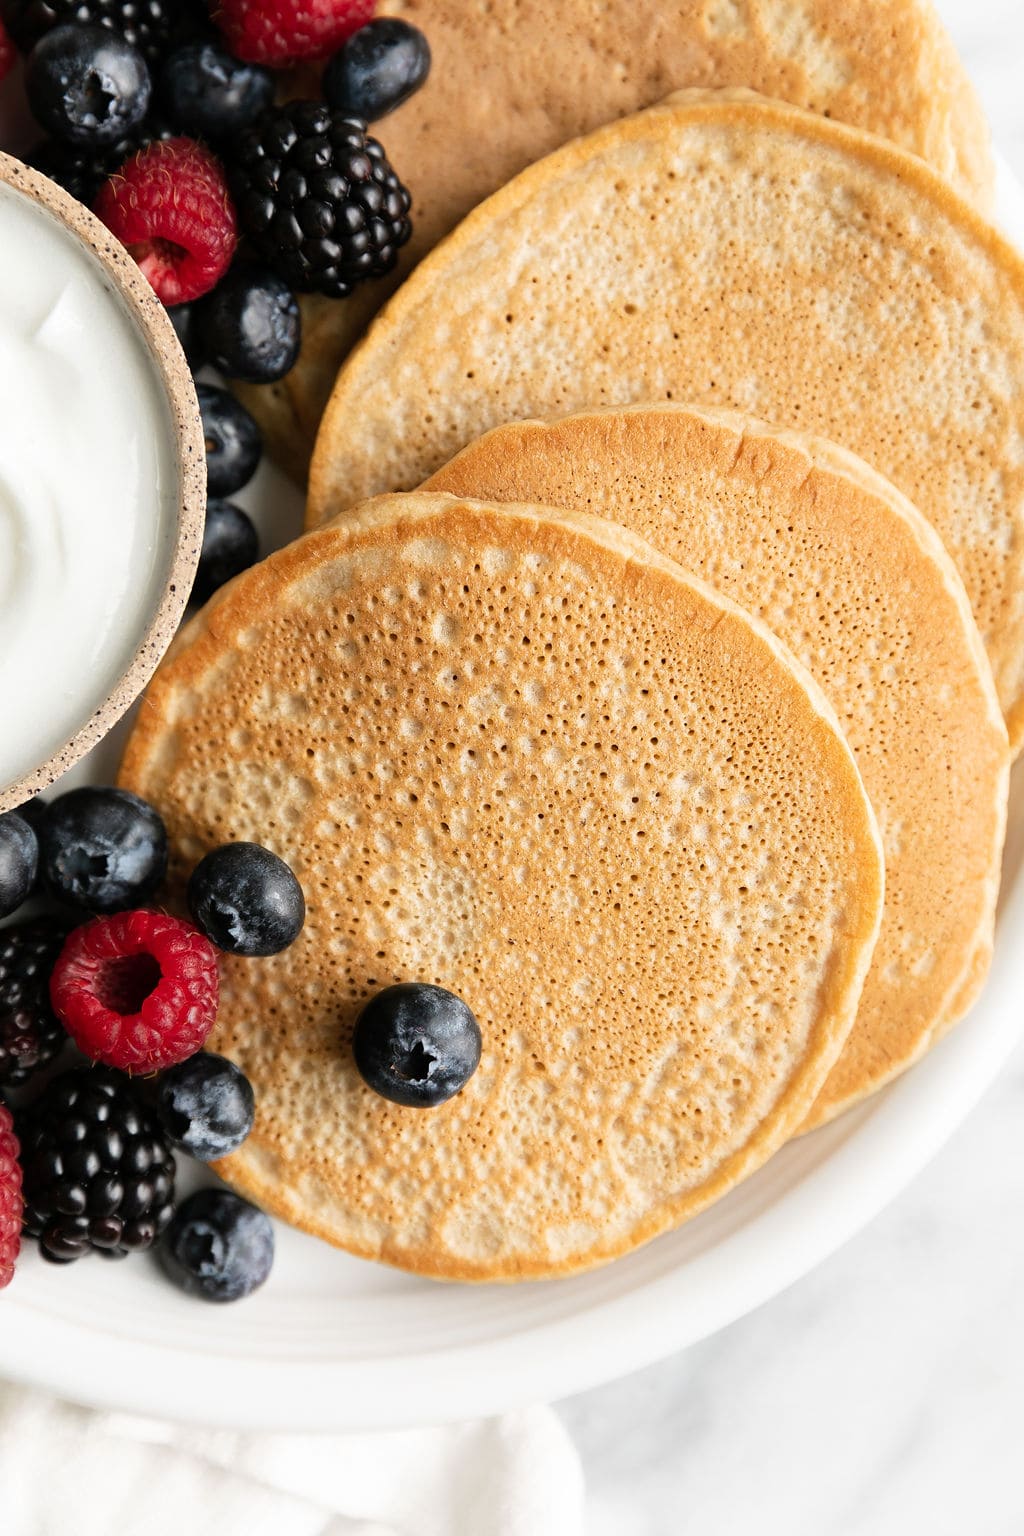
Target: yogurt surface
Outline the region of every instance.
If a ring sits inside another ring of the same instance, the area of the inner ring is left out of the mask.
[[[178,488],[171,413],[156,367],[123,301],[98,261],[58,221],[23,194],[0,183],[0,787],[7,787],[45,761],[90,719],[129,665],[158,606],[173,550]]]

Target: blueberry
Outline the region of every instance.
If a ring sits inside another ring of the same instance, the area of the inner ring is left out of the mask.
[[[167,313],[192,372],[197,372],[206,362],[198,321],[197,306],[191,302],[168,307]]]
[[[203,604],[226,582],[256,562],[259,552],[256,530],[247,514],[230,502],[214,499],[208,502],[201,554],[191,598],[194,603]]]
[[[236,399],[225,390],[200,383],[197,390],[206,443],[208,490],[211,497],[231,496],[251,479],[260,461],[262,446],[260,431],[253,417]]]
[[[305,919],[305,902],[301,886],[289,866],[267,849],[253,843],[237,842],[212,850],[195,868],[188,884],[187,899],[193,919],[206,936],[223,951],[245,956],[267,956],[280,952],[298,937]]]
[[[479,1065],[482,1044],[480,1029],[472,1012],[461,999],[441,987],[422,983],[404,983],[384,989],[364,1007],[356,1022],[353,1045],[356,1064],[368,1086],[387,1099],[407,1107],[432,1107],[449,1100],[463,1088]]]
[[[54,137],[81,146],[96,147],[121,139],[143,121],[150,102],[151,80],[143,55],[121,35],[99,26],[73,24],[57,27],[42,37],[30,54],[26,68],[25,83],[30,107],[38,123]]]
[[[200,310],[203,341],[209,361],[226,376],[256,383],[275,382],[289,372],[298,357],[301,338],[301,318],[297,300],[285,281],[267,269],[246,263],[235,266],[203,303]]]
[[[238,1067],[225,1058],[202,1051],[161,1074],[156,1092],[156,1112],[168,1138],[174,1146],[197,1160],[209,1162],[227,1155],[238,1148],[247,1137],[253,1125],[255,1102],[252,1086]]]
[[[273,103],[275,92],[274,78],[270,71],[257,65],[240,61],[215,41],[192,41],[169,53],[162,64],[157,81],[162,107],[178,129],[191,136],[212,140],[227,138],[248,126]]]
[[[158,1251],[165,1273],[188,1294],[214,1302],[231,1302],[248,1296],[265,1282],[273,1265],[274,1235],[270,1221],[262,1211],[228,1190],[208,1189],[197,1192],[183,1201],[174,1216]]]
[[[27,819],[16,811],[0,815],[0,919],[14,912],[31,894],[38,870],[39,850],[36,833]]]
[[[110,913],[144,905],[160,886],[166,874],[168,851],[166,832],[160,816],[148,803],[126,790],[86,787],[67,792],[50,803],[40,831],[41,864],[44,881],[52,896],[99,913]]]
[[[42,796],[38,795],[16,808],[16,814],[26,821],[38,833],[48,809],[48,803]]]
[[[424,85],[431,67],[431,53],[426,37],[419,29],[399,19],[381,18],[369,22],[353,34],[342,48],[330,61],[324,73],[322,87],[328,104],[345,115],[366,122],[376,121],[393,111]]]

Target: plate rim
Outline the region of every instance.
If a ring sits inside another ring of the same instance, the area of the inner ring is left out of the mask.
[[[197,1350],[118,1337],[116,1332],[55,1317],[14,1287],[0,1300],[0,1376],[99,1409],[239,1430],[340,1431],[397,1429],[479,1418],[576,1394],[648,1366],[700,1341],[778,1295],[848,1242],[906,1188],[969,1116],[1024,1034],[1024,1017],[1018,1017],[1024,961],[1008,938],[1015,931],[1024,942],[1024,846],[1012,849],[1016,867],[1006,871],[993,965],[983,997],[966,1020],[916,1066],[873,1098],[811,1136],[836,1141],[826,1156],[709,1249],[616,1295],[488,1340],[454,1348],[425,1349],[414,1357],[304,1362],[202,1351],[205,1367],[197,1387]],[[996,151],[1001,205],[1024,227],[1024,185]],[[1024,844],[1024,759],[1014,775],[1011,797],[1019,846]],[[571,1279],[539,1282],[541,1286],[572,1286]],[[778,1167],[786,1148],[758,1176]],[[670,1233],[650,1246],[672,1242]]]

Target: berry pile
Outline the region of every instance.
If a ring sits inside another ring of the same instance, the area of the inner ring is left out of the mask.
[[[6,917],[28,899],[45,901],[59,910],[0,928],[0,1089],[17,1091],[17,1132],[0,1098],[0,1288],[9,1283],[22,1232],[38,1241],[43,1258],[62,1265],[94,1252],[113,1259],[163,1243],[164,1268],[187,1292],[221,1302],[247,1295],[265,1280],[273,1257],[273,1234],[265,1215],[227,1190],[191,1198],[174,1214],[175,1151],[208,1163],[237,1150],[253,1127],[255,1104],[252,1086],[235,1064],[203,1049],[217,1017],[220,951],[247,956],[276,954],[297,938],[306,917],[302,889],[289,867],[268,849],[248,842],[213,848],[192,872],[187,894],[192,923],[149,906],[167,876],[168,842],[162,819],[148,802],[117,788],[81,788],[0,817],[0,916]],[[40,1087],[37,1076],[73,1044],[91,1065],[71,1065]],[[137,1077],[157,1075],[153,1086],[140,1088]]]
[[[395,109],[426,82],[432,61],[427,40],[418,29],[396,18],[373,19],[375,0],[129,0],[0,0],[0,81],[15,62],[15,47],[25,55],[25,91],[34,117],[46,135],[27,156],[30,163],[91,207],[131,254],[165,306],[193,372],[208,363],[230,378],[256,384],[274,383],[292,370],[302,345],[298,292],[345,298],[358,283],[389,273],[411,233],[410,196],[367,126]],[[202,407],[207,430],[210,510],[192,598],[200,603],[259,557],[257,533],[246,513],[226,499],[253,473],[263,450],[255,420],[221,391],[208,389]],[[323,61],[322,100],[276,103],[277,71],[300,61]],[[5,855],[0,847],[0,908]]]
[[[29,158],[91,207],[134,255],[164,304],[175,306],[211,296],[247,245],[260,262],[195,317],[198,333],[210,331],[206,352],[225,374],[252,382],[273,382],[293,366],[299,339],[295,290],[344,297],[359,282],[388,272],[410,233],[410,198],[367,125],[392,111],[426,81],[431,53],[421,32],[401,20],[373,18],[375,0],[215,0],[195,0],[0,0],[0,77],[9,68],[15,44],[26,56],[25,87],[33,116],[47,135]],[[275,104],[275,73],[299,61],[324,61],[324,101]]]
[[[374,18],[374,0],[87,0],[0,0],[0,81],[14,63],[16,47],[25,57],[25,91],[34,118],[46,135],[27,156],[30,163],[89,206],[127,248],[166,307],[193,371],[209,363],[231,380],[271,384],[292,370],[301,349],[301,316],[296,294],[313,292],[342,300],[360,283],[389,273],[411,234],[409,195],[368,126],[393,111],[426,83],[432,61],[428,42],[419,29],[397,18]],[[193,596],[200,602],[259,558],[257,535],[246,513],[225,499],[249,476],[224,472],[223,434],[239,444],[255,470],[262,447],[254,419],[210,390],[202,410],[208,433],[210,511]],[[301,61],[323,62],[322,101],[279,101],[276,72]]]

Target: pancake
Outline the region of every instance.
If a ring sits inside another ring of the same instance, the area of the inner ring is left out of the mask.
[[[825,1121],[893,1078],[969,1008],[983,983],[991,954],[1007,799],[1008,747],[991,675],[959,576],[933,529],[902,495],[861,461],[830,443],[766,426],[736,413],[661,404],[498,428],[467,448],[424,487],[499,502],[538,502],[597,514],[629,528],[761,619],[801,660],[829,698],[848,738],[880,826],[885,854],[886,894],[882,926],[853,1031],[809,1118],[810,1126]]]
[[[401,277],[475,206],[531,163],[580,135],[652,104],[681,87],[746,86],[889,138],[926,159],[981,208],[991,207],[994,179],[987,128],[973,89],[930,0],[609,0],[562,0],[555,25],[548,0],[383,0],[378,14],[399,14],[426,31],[435,61],[426,88],[374,128],[414,197],[414,235],[395,281],[364,285],[343,304],[317,298],[303,302],[305,339],[299,363],[279,385],[240,391],[266,431],[274,451],[302,480],[336,372],[353,343]]]
[[[309,517],[312,525],[379,491],[413,488],[489,427],[598,406],[664,399],[732,407],[840,442],[887,475],[934,524],[961,571],[984,639],[1014,746],[1024,738],[1024,261],[920,161],[851,128],[745,93],[690,93],[580,140],[532,168],[475,212],[413,274],[342,369],[320,433],[311,479]]]
[[[258,1110],[253,1136],[217,1169],[266,1208],[356,1253],[448,1279],[500,1279],[568,1273],[615,1257],[701,1209],[764,1161],[804,1118],[847,1036],[877,933],[883,872],[874,818],[830,705],[803,669],[764,627],[630,533],[581,514],[417,496],[386,498],[288,548],[238,579],[186,629],[150,689],[125,755],[121,783],[155,802],[167,820],[178,882],[203,852],[226,839],[258,838],[293,864],[309,901],[306,929],[293,948],[264,963],[224,958],[221,1011],[211,1048],[227,1052],[254,1080]],[[481,1023],[483,1063],[459,1097],[432,1111],[395,1107],[364,1086],[350,1057],[352,1021],[367,996],[398,979],[434,981],[464,997]]]

